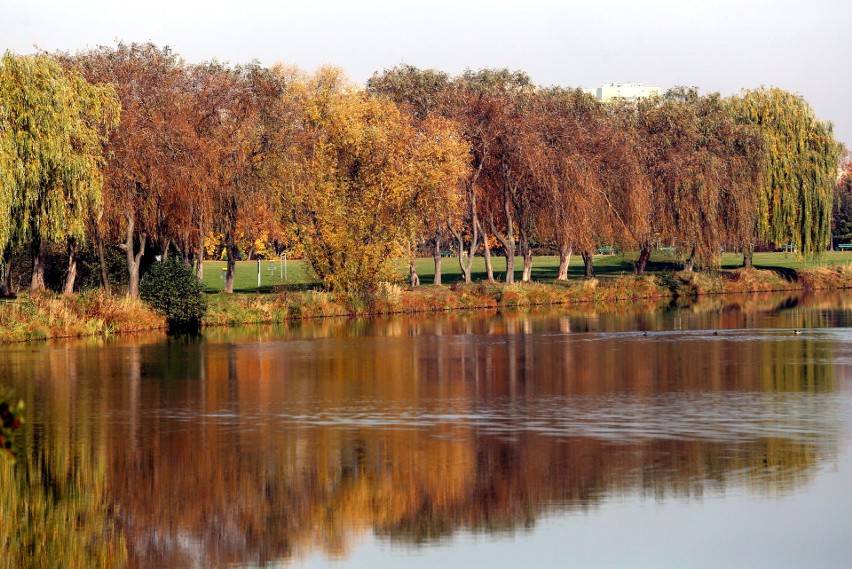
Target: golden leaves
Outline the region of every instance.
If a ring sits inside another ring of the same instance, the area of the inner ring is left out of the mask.
[[[396,255],[423,218],[422,208],[441,200],[435,196],[455,181],[464,167],[466,153],[451,127],[439,119],[418,126],[390,100],[370,96],[365,91],[344,87],[347,83],[325,69],[295,87],[303,128],[298,134],[298,152],[290,170],[294,180],[287,198],[299,226],[307,257],[323,284],[333,289],[362,291],[391,276],[389,261]]]

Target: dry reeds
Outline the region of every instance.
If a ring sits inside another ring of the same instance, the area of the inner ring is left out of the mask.
[[[100,335],[105,336],[121,333],[163,328],[165,324],[163,319],[138,300],[124,297],[118,298],[109,297],[98,290],[77,295],[59,295],[51,293],[23,294],[16,299],[3,302],[0,306],[0,342],[10,342]]]

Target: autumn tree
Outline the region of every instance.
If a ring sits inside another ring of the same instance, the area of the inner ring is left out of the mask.
[[[740,120],[757,128],[762,136],[765,150],[761,186],[754,197],[757,205],[757,213],[753,240],[763,240],[778,245],[789,243],[801,254],[814,254],[825,250],[829,244],[833,188],[836,181],[841,145],[834,139],[832,125],[817,119],[813,110],[803,97],[777,88],[762,88],[755,90],[746,90],[732,101]],[[745,262],[747,266],[751,263],[750,251],[746,251]]]
[[[624,133],[616,128],[602,103],[580,90],[553,88],[536,93],[536,130],[543,146],[540,158],[530,160],[541,189],[543,203],[536,218],[540,234],[557,246],[560,258],[557,279],[566,280],[571,254],[575,249],[580,251],[584,261],[586,278],[594,277],[592,258],[597,242],[614,240],[616,219],[634,221],[626,213],[639,197],[641,178],[629,169],[634,152],[624,141]]]
[[[698,179],[701,162],[696,152],[698,141],[697,122],[694,113],[695,105],[689,104],[688,97],[694,103],[698,95],[693,91],[669,92],[664,98],[652,98],[639,101],[637,127],[644,146],[642,154],[645,172],[654,189],[652,202],[649,212],[652,217],[653,236],[660,242],[691,252],[694,243],[700,233],[701,211],[694,206],[701,207],[703,203],[695,194],[694,182]],[[639,252],[641,258],[652,245],[646,242],[642,244],[644,250]],[[705,204],[709,211],[711,205]]]
[[[99,212],[101,207],[103,144],[109,131],[117,124],[120,106],[112,88],[91,85],[78,73],[65,69],[49,55],[19,56],[6,52],[0,66],[0,126],[0,158],[3,162],[0,196],[5,202],[4,221],[0,223],[0,239],[8,262],[9,243],[29,246],[33,261],[31,290],[44,289],[45,247],[48,243],[68,243],[70,256],[69,273],[73,279],[76,243],[84,239],[86,220],[90,212]],[[64,289],[74,288],[72,281]]]
[[[280,148],[275,139],[279,124],[279,108],[284,86],[279,76],[255,64],[230,68],[214,62],[194,67],[192,74],[196,86],[197,132],[202,141],[204,170],[212,206],[212,228],[223,235],[227,260],[225,291],[231,293],[234,285],[235,263],[239,254],[238,243],[241,225],[246,226],[243,219],[255,216],[254,212],[263,210],[270,198],[271,192],[264,192],[273,182],[269,179],[266,161]]]
[[[107,166],[105,173],[104,218],[98,229],[99,238],[118,243],[126,258],[129,296],[137,297],[142,259],[149,247],[156,244],[167,251],[172,236],[181,232],[176,225],[184,223],[192,204],[200,201],[191,178],[198,168],[188,151],[193,145],[194,136],[188,113],[191,102],[191,93],[186,83],[185,63],[168,48],[160,48],[152,44],[119,44],[115,48],[102,47],[67,57],[68,64],[81,70],[90,81],[113,84],[121,102],[122,112],[120,125],[110,138]]]
[[[413,171],[413,178],[410,182],[413,193],[411,206],[413,210],[410,221],[408,242],[414,245],[424,240],[430,242],[434,263],[434,284],[441,285],[441,266],[442,246],[447,233],[459,227],[462,198],[460,191],[467,172],[469,158],[467,145],[463,142],[454,123],[435,115],[415,123],[414,140],[411,149],[411,167]],[[410,279],[412,285],[419,284],[412,255],[410,262]]]
[[[534,173],[544,158],[544,150],[535,128],[537,106],[531,103],[532,94],[520,90],[505,94],[503,99],[501,128],[496,140],[494,159],[486,170],[486,187],[490,190],[484,203],[487,207],[488,228],[501,244],[506,260],[506,283],[514,282],[514,268],[516,251],[522,256],[522,282],[531,281],[532,259],[532,245],[535,214],[541,205],[541,192]]]
[[[465,223],[470,238],[467,259],[463,259],[464,235],[459,231],[454,232],[459,253],[459,262],[466,282],[470,282],[473,258],[478,248],[480,236],[486,245],[486,263],[489,279],[493,277],[490,267],[490,253],[487,247],[487,232],[500,233],[498,238],[503,246],[507,262],[506,280],[511,283],[514,278],[514,259],[516,235],[514,199],[523,208],[526,188],[519,178],[527,174],[525,169],[517,167],[513,150],[527,133],[519,128],[523,126],[517,114],[523,93],[532,90],[532,83],[527,75],[517,71],[484,69],[479,71],[467,71],[452,81],[448,100],[449,112],[461,126],[464,139],[470,147],[470,173],[464,184],[466,207]],[[526,214],[522,214],[523,222],[527,220]]]
[[[434,264],[434,284],[442,284],[442,254],[444,241],[452,235],[452,230],[460,231],[462,196],[462,178],[467,176],[466,167],[469,160],[467,149],[459,138],[460,125],[449,118],[447,103],[449,76],[442,72],[430,69],[424,70],[408,65],[402,65],[375,75],[366,83],[368,92],[390,98],[405,112],[412,116],[421,142],[418,168],[420,172],[415,207],[419,214],[415,225],[412,229],[412,242],[424,239],[429,242]],[[418,281],[412,257],[410,268],[412,284]]]
[[[661,97],[642,101],[638,105],[637,126],[644,172],[653,188],[648,209],[649,219],[648,229],[638,240],[640,247],[639,263],[644,267],[654,240],[676,247],[685,257],[685,269],[691,270],[695,262],[715,267],[720,261],[720,251],[725,243],[739,245],[748,240],[746,229],[754,218],[752,195],[759,175],[756,165],[761,149],[752,132],[737,125],[728,103],[716,93],[701,97],[695,89],[676,88]]]
[[[322,284],[330,290],[361,291],[374,287],[379,281],[393,278],[392,258],[400,254],[417,219],[417,201],[423,190],[422,177],[428,167],[443,169],[444,157],[428,144],[428,137],[420,136],[411,118],[388,99],[375,97],[349,83],[337,69],[324,68],[295,85],[292,91],[302,131],[293,152],[285,193],[307,258]]]

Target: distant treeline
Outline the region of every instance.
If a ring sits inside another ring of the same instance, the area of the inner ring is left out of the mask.
[[[593,276],[592,254],[602,245],[638,252],[634,270],[642,274],[653,247],[666,246],[680,252],[687,268],[718,265],[721,248],[743,251],[748,265],[756,243],[789,244],[800,253],[820,252],[829,246],[833,196],[842,150],[829,124],[818,120],[803,97],[775,88],[758,88],[728,98],[677,87],[659,97],[603,103],[579,89],[537,87],[524,72],[486,69],[455,75],[403,65],[374,75],[364,87],[353,84],[335,67],[308,73],[287,66],[188,64],[166,47],[122,43],[75,54],[3,55],[0,71],[0,239],[5,295],[26,284],[32,289],[126,286],[131,297],[137,295],[140,273],[153,258],[178,255],[201,271],[205,254],[227,258],[226,290],[233,290],[234,261],[242,255],[296,253],[305,257],[326,289],[358,292],[393,277],[390,259],[412,258],[410,282],[417,285],[413,257],[427,249],[435,258],[435,283],[441,283],[441,256],[452,250],[468,282],[473,256],[483,254],[490,279],[492,248],[507,258],[506,280],[513,280],[515,254],[523,259],[522,280],[531,279],[534,248],[547,247],[561,255],[559,278],[566,278],[569,257],[576,252],[586,261],[586,276]]]

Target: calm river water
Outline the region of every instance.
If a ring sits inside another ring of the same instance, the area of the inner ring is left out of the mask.
[[[852,556],[852,293],[845,292],[806,297],[765,296],[710,298],[686,308],[639,306],[603,310],[452,314],[353,321],[336,319],[285,326],[208,331],[198,340],[170,340],[161,335],[6,347],[0,351],[0,385],[12,387],[28,404],[23,450],[54,473],[53,483],[104,507],[119,519],[131,567],[601,567],[848,568]]]

